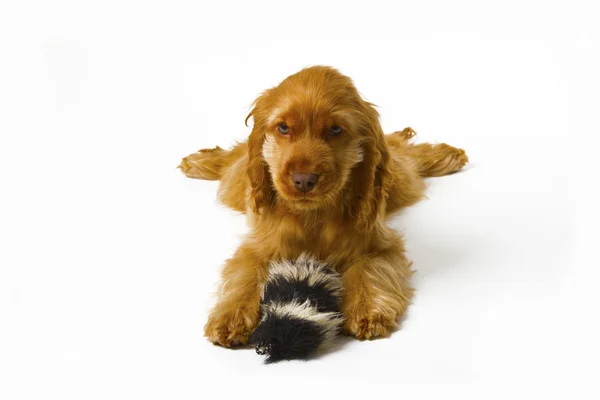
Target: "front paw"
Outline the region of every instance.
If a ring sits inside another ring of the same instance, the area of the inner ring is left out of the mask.
[[[239,306],[217,306],[211,314],[205,327],[205,335],[211,342],[225,347],[229,347],[247,343],[249,335],[254,331],[258,324],[259,320],[259,311],[258,307]]]
[[[368,340],[380,337],[388,337],[392,332],[398,328],[395,315],[384,315],[376,311],[369,311],[362,309],[356,309],[354,310],[345,312],[345,321],[343,327],[344,333],[355,337],[361,340],[367,339]]]

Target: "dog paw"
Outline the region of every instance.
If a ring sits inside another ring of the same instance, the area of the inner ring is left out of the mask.
[[[248,336],[254,331],[259,321],[259,313],[258,309],[251,309],[247,307],[241,307],[232,309],[217,309],[212,312],[205,327],[205,335],[212,343],[227,347],[248,343]]]
[[[183,158],[177,168],[179,168],[185,175],[189,171],[191,167],[186,158]]]
[[[455,170],[459,170],[463,168],[469,161],[468,157],[463,149],[448,146],[449,148],[449,165],[454,167]]]
[[[216,148],[205,148],[198,150],[198,153],[210,153],[223,152],[224,150],[218,146],[214,147]]]
[[[224,150],[218,147],[213,149],[203,149],[182,159],[178,167],[187,177],[199,179],[213,180],[220,179],[223,166],[223,162],[222,157]]]
[[[391,134],[396,135],[397,135],[401,137],[406,140],[409,140],[416,136],[416,132],[410,127],[408,127],[400,131],[396,131]]]
[[[369,340],[381,337],[388,337],[398,326],[395,318],[383,316],[377,313],[368,313],[355,316],[346,316],[343,328],[344,333],[355,337],[361,340]]]

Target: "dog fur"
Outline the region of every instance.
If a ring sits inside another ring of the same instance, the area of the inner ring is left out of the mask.
[[[227,150],[219,148],[201,150],[184,158],[179,168],[189,177],[221,181],[218,195],[221,203],[248,215],[251,232],[225,265],[217,302],[205,327],[205,335],[213,342],[227,347],[246,342],[260,320],[260,291],[268,275],[268,267],[273,260],[295,259],[305,251],[342,273],[344,290],[341,307],[345,319],[343,331],[360,339],[370,339],[389,335],[396,328],[413,295],[410,278],[413,273],[400,235],[386,225],[386,219],[393,213],[422,199],[424,194],[423,177],[440,176],[458,171],[469,161],[464,151],[445,144],[412,144],[411,140],[415,133],[409,128],[384,136],[374,105],[362,99],[350,79],[331,67],[315,66],[303,70],[287,78],[276,87],[266,90],[255,102],[248,118],[253,117],[253,129],[247,141]],[[304,192],[295,188],[290,175],[298,172],[318,175],[318,182],[312,191]]]

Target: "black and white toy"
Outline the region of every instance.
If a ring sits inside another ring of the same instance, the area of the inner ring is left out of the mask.
[[[303,254],[297,260],[272,262],[269,269],[269,275],[264,287],[261,298],[262,320],[257,328],[250,337],[250,343],[256,344],[256,353],[267,356],[265,361],[269,363],[285,359],[305,359],[317,351],[331,344],[340,331],[343,318],[340,308],[342,289],[342,280],[340,275],[325,264]]]

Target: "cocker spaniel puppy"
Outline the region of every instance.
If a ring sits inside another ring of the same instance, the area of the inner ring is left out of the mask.
[[[248,216],[251,232],[224,267],[218,300],[205,327],[205,334],[212,342],[225,346],[247,342],[248,336],[259,324],[261,287],[267,276],[269,261],[294,259],[306,251],[342,273],[344,284],[342,307],[345,318],[343,331],[360,339],[368,339],[390,335],[413,297],[413,290],[410,285],[411,263],[406,257],[401,236],[386,225],[386,218],[395,212],[420,200],[424,191],[423,177],[444,175],[460,170],[468,160],[464,151],[445,144],[411,144],[414,131],[410,128],[385,136],[379,122],[379,116],[372,104],[362,99],[350,79],[331,67],[315,66],[303,70],[287,78],[276,87],[267,90],[256,100],[247,120],[253,118],[253,128],[248,140],[229,150],[218,148],[201,150],[184,158],[180,167],[188,177],[220,181],[219,198],[222,203]]]

